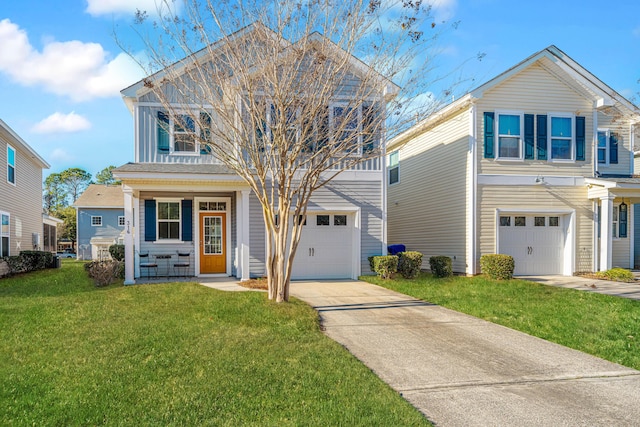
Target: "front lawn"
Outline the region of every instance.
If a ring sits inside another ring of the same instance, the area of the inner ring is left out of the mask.
[[[62,269],[37,272],[0,281],[0,425],[137,425],[257,425],[429,425],[425,418],[344,349],[320,332],[317,314],[304,303],[276,304],[267,301],[263,292],[224,293],[191,283],[179,283],[97,288],[87,279],[81,262],[64,262]]]
[[[470,277],[455,277],[439,279],[423,273],[415,280],[396,279],[385,280],[372,276],[361,277],[366,281],[433,303],[517,330],[633,368],[640,369],[640,301],[631,300],[589,292],[547,286],[523,280],[493,281],[482,276]]]

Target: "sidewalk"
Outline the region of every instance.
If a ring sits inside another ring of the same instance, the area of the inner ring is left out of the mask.
[[[561,276],[517,276],[518,279],[530,280],[536,282],[547,285],[574,289],[593,292],[626,298],[640,300],[640,282],[635,282],[629,283],[601,280],[576,276]]]
[[[640,372],[488,322],[434,305],[373,285],[357,281],[292,282],[291,295],[307,302],[319,312],[327,335],[344,346],[437,425],[448,426],[519,426],[638,425],[640,418]]]

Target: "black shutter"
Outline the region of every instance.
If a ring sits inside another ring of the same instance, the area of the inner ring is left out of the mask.
[[[182,200],[182,216],[181,220],[182,224],[182,241],[192,241],[193,229],[193,223],[192,212],[193,214],[192,205],[192,200]]]
[[[157,141],[157,148],[158,152],[163,153],[169,153],[170,149],[169,121],[169,116],[164,112],[158,110],[157,118],[158,122],[157,129],[158,140]]]
[[[618,162],[618,136],[617,134],[612,132],[610,135],[609,142],[609,155],[610,163],[613,164],[617,164]]]
[[[155,200],[145,200],[144,207],[145,205],[145,241],[156,241],[156,204]]]
[[[495,145],[494,128],[494,112],[484,112],[484,158],[495,158],[494,149]]]
[[[524,133],[525,153],[524,157],[526,160],[530,160],[534,159],[535,151],[534,123],[534,115],[530,114],[524,114]]]
[[[576,160],[581,161],[585,160],[586,147],[585,130],[585,117],[578,116],[576,119]]]
[[[547,115],[537,115],[536,120],[537,118],[537,160],[547,160],[547,149],[548,145],[547,132]]]

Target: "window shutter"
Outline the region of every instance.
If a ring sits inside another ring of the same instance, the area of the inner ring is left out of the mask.
[[[524,158],[528,160],[534,159],[535,146],[534,127],[534,115],[530,114],[524,114],[524,134],[525,150],[525,154]]]
[[[621,238],[627,238],[627,228],[628,220],[627,222],[628,210],[628,206],[625,204],[621,204],[619,207],[619,231],[618,236]]]
[[[182,216],[181,220],[182,224],[182,241],[192,241],[192,227],[193,220],[192,215],[192,200],[182,200]]]
[[[612,132],[610,135],[609,142],[609,155],[610,163],[613,164],[617,164],[618,162],[618,136],[617,134]]]
[[[156,204],[155,200],[145,200],[145,241],[156,241]]]
[[[547,149],[548,145],[547,132],[547,115],[537,115],[537,160],[547,160]]]
[[[169,115],[161,111],[158,111],[157,118],[157,148],[158,152],[163,153],[169,153],[170,146],[169,123]]]
[[[495,158],[494,151],[495,144],[494,137],[494,112],[484,112],[484,158]]]
[[[585,160],[586,147],[585,146],[586,142],[585,137],[585,117],[579,116],[575,118],[576,120],[576,160],[581,161]]]

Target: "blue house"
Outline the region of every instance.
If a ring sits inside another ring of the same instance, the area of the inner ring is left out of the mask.
[[[108,251],[109,246],[123,242],[122,235],[125,226],[124,213],[124,199],[122,190],[120,186],[115,186],[91,184],[74,203],[77,214],[77,229],[78,259],[85,260],[99,260],[111,258]]]

